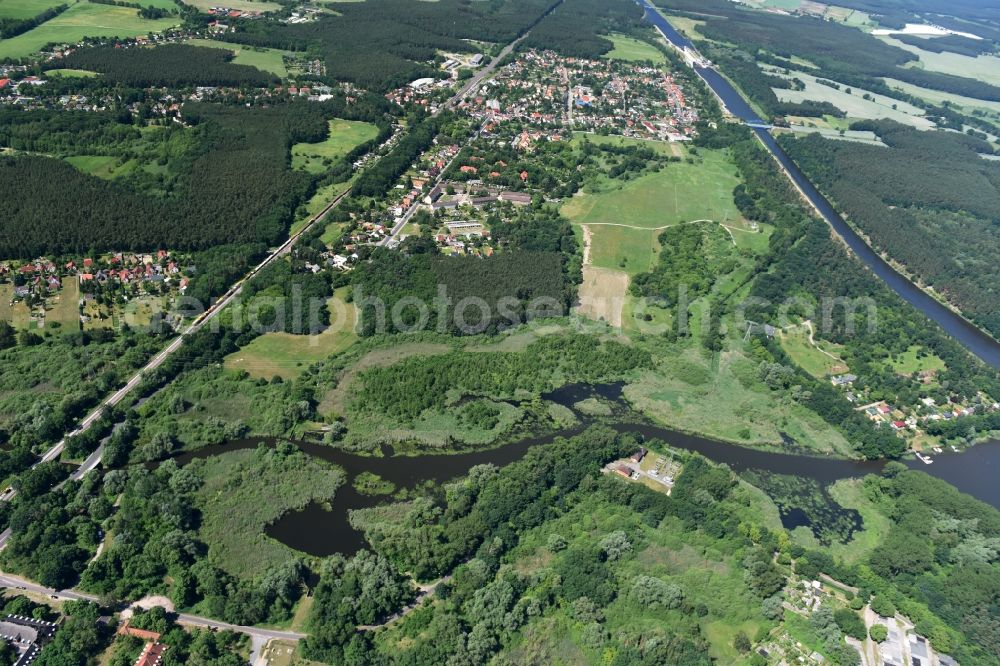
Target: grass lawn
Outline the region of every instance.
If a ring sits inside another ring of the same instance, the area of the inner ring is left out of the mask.
[[[10,303],[13,293],[13,284],[9,283],[0,284],[0,321],[5,321],[12,324],[13,312]]]
[[[686,154],[682,144],[678,143],[614,135],[603,135],[579,131],[573,133],[572,141],[575,148],[585,140],[597,145],[631,146],[633,145],[647,147],[661,153],[681,157]]]
[[[329,137],[320,143],[305,143],[295,144],[292,148],[292,168],[303,169],[312,173],[323,173],[327,167],[359,145],[378,136],[378,128],[370,123],[337,119],[329,120]]]
[[[496,441],[524,416],[524,410],[509,403],[485,399],[480,401],[499,409],[499,420],[493,428],[487,429],[471,426],[461,421],[456,409],[448,408],[442,411],[428,410],[411,424],[404,424],[379,414],[349,414],[347,418],[350,426],[347,443],[355,442],[366,443],[376,442],[393,444],[397,453],[404,453],[416,443],[426,447],[446,449],[456,440],[473,445],[487,445]]]
[[[343,473],[337,468],[296,450],[288,453],[265,449],[236,451],[192,463],[205,482],[196,495],[196,502],[202,513],[200,536],[208,545],[208,557],[219,567],[234,575],[249,579],[259,577],[270,567],[284,563],[296,555],[296,551],[265,535],[264,528],[289,511],[306,506],[311,501],[331,500],[344,479]]]
[[[176,17],[152,20],[144,19],[138,16],[134,8],[82,2],[74,5],[60,15],[27,32],[12,38],[0,41],[0,58],[20,58],[30,55],[50,43],[75,43],[84,37],[139,36],[161,31],[180,23],[180,19]]]
[[[615,47],[602,57],[627,61],[650,61],[658,64],[666,61],[666,57],[656,48],[646,42],[621,34],[613,33],[609,36]]]
[[[595,267],[625,272],[630,275],[649,271],[655,264],[656,253],[658,249],[657,237],[661,231],[611,226],[594,225],[589,227],[593,237],[590,255],[591,264]]]
[[[269,379],[275,376],[290,379],[297,377],[306,367],[335,353],[343,351],[358,338],[354,330],[354,305],[346,303],[343,298],[348,288],[344,287],[327,302],[331,317],[331,326],[317,335],[299,335],[281,332],[266,333],[256,338],[248,345],[226,357],[224,365],[228,370],[244,370],[253,377]]]
[[[575,225],[587,224],[592,235],[590,263],[597,267],[624,271],[631,275],[647,271],[654,266],[658,249],[657,238],[664,227],[683,222],[706,219],[742,227],[742,218],[732,199],[732,191],[739,181],[734,167],[722,151],[701,150],[691,164],[686,161],[670,164],[660,171],[627,181],[603,179],[592,190],[578,194],[564,204],[561,210]]]
[[[69,156],[64,159],[80,171],[92,175],[106,179],[112,179],[120,167],[118,163],[119,158],[115,156],[95,155],[79,155],[75,156]]]
[[[63,4],[63,0],[0,0],[0,18],[7,19],[25,19],[32,18],[50,8]]]
[[[287,52],[275,49],[251,47],[213,40],[201,39],[192,39],[184,42],[193,45],[227,50],[235,54],[232,63],[252,66],[263,71],[270,72],[283,79],[288,77],[288,73],[284,63],[283,57]]]
[[[925,350],[918,345],[913,345],[904,352],[890,359],[890,365],[898,374],[908,376],[918,372],[930,372],[943,371],[946,367],[944,361],[934,354]]]
[[[293,234],[302,229],[308,221],[314,217],[320,212],[334,199],[346,190],[350,185],[350,181],[346,181],[341,183],[335,183],[318,189],[311,199],[304,206],[305,214],[299,217],[291,226],[290,233]],[[330,223],[329,227],[339,227],[340,225]],[[336,239],[324,240],[329,243]],[[326,232],[322,237],[326,238]]]
[[[807,329],[802,326],[780,332],[779,339],[780,345],[793,362],[814,377],[819,378],[834,374],[842,374],[848,371],[847,366],[841,361],[823,353],[809,342]],[[831,353],[836,356],[836,349],[826,349]],[[829,343],[820,343],[825,347],[832,347]]]
[[[158,313],[163,311],[164,307],[164,298],[160,296],[151,296],[147,295],[136,298],[130,301],[124,308],[123,317],[125,323],[131,327],[144,327],[149,325],[153,316]]]
[[[280,9],[280,5],[273,2],[249,0],[227,0],[223,6],[240,11],[267,12],[271,12]],[[220,6],[219,0],[184,0],[186,4],[205,11],[213,7]]]

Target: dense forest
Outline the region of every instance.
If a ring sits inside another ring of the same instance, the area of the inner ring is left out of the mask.
[[[183,114],[191,136],[182,140],[184,150],[174,151],[173,175],[155,180],[158,186],[170,185],[167,192],[141,192],[128,180],[105,180],[79,172],[63,160],[35,155],[3,156],[0,160],[0,191],[9,212],[0,223],[0,256],[31,257],[51,253],[171,247],[193,249],[228,243],[277,242],[286,232],[298,205],[313,191],[314,176],[289,168],[289,149],[292,143],[323,140],[328,133],[328,117],[382,121],[385,101],[363,95],[349,105],[342,96],[318,105],[306,102],[279,104],[266,108],[246,108],[194,103],[185,105]],[[100,153],[118,137],[140,137],[128,121],[123,127],[115,113],[97,114],[78,112],[57,114],[19,111],[1,135],[5,145],[35,152],[83,155]],[[44,131],[54,121],[55,132]]]
[[[243,23],[236,33],[224,35],[227,41],[252,45],[318,53],[326,63],[326,76],[332,81],[350,81],[370,90],[387,91],[423,76],[440,77],[440,70],[427,64],[441,51],[470,52],[476,50],[467,40],[507,43],[524,32],[559,0],[501,0],[485,3],[472,3],[455,0],[416,4],[407,0],[387,0],[377,3],[345,3],[337,7],[338,15],[299,25],[288,25],[266,22]]]
[[[613,31],[626,32],[641,25],[642,11],[638,5],[630,0],[564,0],[535,27],[521,45],[526,48],[551,49],[568,56],[597,58],[612,49],[613,43],[605,36]]]
[[[251,66],[232,64],[233,54],[227,50],[180,44],[166,44],[155,48],[135,47],[122,49],[109,46],[78,49],[58,62],[59,67],[96,71],[104,75],[108,80],[128,86],[139,87],[163,86],[168,87],[201,86],[253,86],[260,87],[278,83],[278,78]]]
[[[980,158],[979,153],[993,152],[987,142],[952,132],[922,132],[888,121],[855,123],[854,128],[875,131],[888,147],[832,141],[813,135],[800,139],[782,138],[782,145],[799,165],[873,243],[963,310],[969,317],[995,335],[1000,335],[1000,292],[996,291],[1000,281],[996,259],[1000,246],[1000,231],[995,223],[1000,217],[1000,163]]]

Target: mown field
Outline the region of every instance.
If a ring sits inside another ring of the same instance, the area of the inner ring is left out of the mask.
[[[647,271],[655,264],[658,247],[657,238],[662,228],[679,223],[705,219],[742,227],[742,218],[733,201],[732,192],[739,181],[734,167],[722,151],[699,150],[690,163],[686,161],[670,164],[659,172],[645,175],[625,182],[603,179],[563,205],[561,212],[576,225],[587,224],[592,235],[590,262],[594,266],[624,271],[631,275]],[[671,144],[660,142],[658,148],[672,151]],[[659,142],[646,142],[653,146]]]
[[[252,66],[263,71],[270,72],[284,79],[289,75],[283,59],[287,52],[276,49],[264,48],[256,48],[208,39],[191,39],[184,42],[195,46],[224,49],[234,53],[232,63]]]
[[[12,38],[0,41],[0,58],[21,58],[36,52],[49,43],[74,43],[85,37],[126,37],[139,36],[160,31],[179,24],[180,20],[176,17],[152,20],[140,18],[134,8],[82,2],[71,6],[68,10],[32,30]]]
[[[645,42],[622,34],[614,33],[608,37],[614,44],[614,48],[602,57],[627,61],[649,61],[655,63],[664,63],[666,59],[662,52]]]
[[[378,136],[378,129],[370,123],[337,119],[329,120],[329,137],[320,143],[305,143],[295,144],[292,148],[292,167],[314,173],[321,173],[357,146]]]

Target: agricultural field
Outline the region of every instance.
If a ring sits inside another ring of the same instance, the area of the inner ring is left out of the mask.
[[[620,271],[588,265],[583,267],[583,281],[579,287],[578,294],[579,305],[574,309],[577,314],[596,320],[603,320],[613,327],[620,328],[622,324],[622,312],[629,282],[627,273]]]
[[[237,10],[243,12],[270,12],[277,11],[282,6],[274,2],[251,0],[227,0],[224,6],[232,10]],[[213,7],[220,6],[218,0],[184,0],[184,3],[195,8],[205,11]]]
[[[205,481],[196,494],[196,501],[202,512],[200,536],[208,545],[208,557],[215,564],[229,573],[248,580],[256,579],[272,567],[281,565],[297,556],[295,551],[264,534],[264,528],[290,510],[302,508],[310,502],[331,500],[344,481],[343,471],[294,449],[288,451],[259,449],[231,452],[192,463],[192,467]]]
[[[180,19],[176,17],[152,20],[140,18],[134,8],[82,2],[74,5],[60,15],[25,33],[12,38],[0,41],[0,58],[21,58],[38,51],[49,43],[74,43],[85,37],[140,36],[161,31],[179,24]]]
[[[63,4],[63,0],[0,0],[0,18],[5,19],[25,19],[32,18],[53,7]]]
[[[331,326],[317,335],[299,335],[282,332],[265,333],[225,359],[224,365],[226,369],[246,371],[251,377],[269,379],[276,376],[285,379],[293,379],[302,373],[309,365],[348,348],[357,338],[354,328],[355,322],[355,307],[344,300],[348,287],[344,287],[328,301],[328,307],[331,314]]]
[[[779,333],[779,341],[782,348],[795,364],[814,377],[821,378],[830,375],[847,373],[848,368],[838,356],[835,349],[831,351],[825,348],[834,346],[827,342],[822,342],[822,347],[818,348],[809,341],[809,330],[802,325],[794,328],[783,330]]]
[[[760,380],[757,373],[757,364],[734,343],[722,353],[706,358],[695,345],[667,347],[657,340],[658,368],[625,387],[625,396],[639,411],[671,427],[743,444],[778,449],[786,448],[782,434],[795,440],[799,446],[814,453],[852,455],[852,447],[842,434],[813,412],[773,393]]]
[[[988,55],[973,57],[951,52],[933,53],[889,37],[880,37],[884,42],[919,56],[919,63],[914,66],[928,70],[964,77],[976,79],[994,85],[1000,85],[1000,57]]]
[[[885,78],[885,82],[892,87],[934,103],[939,104],[946,102],[964,109],[983,109],[991,111],[995,114],[1000,114],[1000,102],[981,100],[945,92],[928,89],[895,79]]]
[[[191,39],[184,42],[191,45],[228,50],[235,55],[231,63],[252,66],[263,71],[270,72],[283,79],[287,78],[288,72],[284,62],[284,57],[288,52],[276,49],[251,47],[213,40],[205,39]]]
[[[329,137],[320,143],[305,143],[295,144],[292,148],[292,167],[316,174],[322,173],[331,165],[355,147],[378,136],[378,129],[370,123],[337,119],[329,120]]]
[[[795,77],[805,84],[804,90],[772,89],[781,102],[799,103],[805,100],[825,101],[831,103],[853,119],[875,119],[886,118],[921,129],[929,129],[933,127],[933,123],[925,118],[923,110],[905,102],[856,88],[851,89],[851,93],[846,92],[849,87],[843,86],[838,90],[817,82],[815,77],[802,71],[791,71],[789,75],[782,74],[777,70],[767,69],[768,73],[776,74],[788,78]],[[869,95],[872,99],[862,99],[865,94]]]
[[[658,49],[643,41],[621,34],[613,33],[608,37],[614,44],[614,48],[602,57],[627,61],[648,61],[659,64],[666,62],[666,57]]]

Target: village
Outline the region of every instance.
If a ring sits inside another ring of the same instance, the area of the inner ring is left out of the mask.
[[[152,253],[109,253],[92,258],[70,259],[58,262],[45,258],[20,263],[10,262],[0,263],[0,318],[20,330],[59,329],[63,332],[104,328],[148,326],[155,315],[165,311],[168,303],[185,292],[196,270],[187,257],[176,256],[165,250]],[[172,315],[166,314],[165,321],[172,324]]]
[[[483,85],[478,94],[461,104],[474,118],[500,126],[507,124],[515,125],[518,136],[557,129],[673,141],[686,141],[693,138],[699,116],[696,108],[687,102],[684,92],[668,70],[639,63],[564,57],[553,52],[532,50],[520,54],[491,81]]]
[[[971,400],[960,400],[939,387],[934,391],[933,373],[924,373],[921,383],[929,388],[915,404],[892,404],[885,400],[872,400],[869,389],[854,388],[859,378],[850,372],[829,377],[830,384],[844,391],[845,398],[854,405],[856,411],[863,412],[875,428],[891,428],[897,435],[906,439],[917,458],[926,464],[933,463],[931,453],[942,453],[943,449],[937,439],[926,434],[925,429],[928,424],[942,421],[946,422],[986,413],[1000,411],[1000,402],[980,390]],[[960,450],[954,443],[948,446],[954,453]]]

